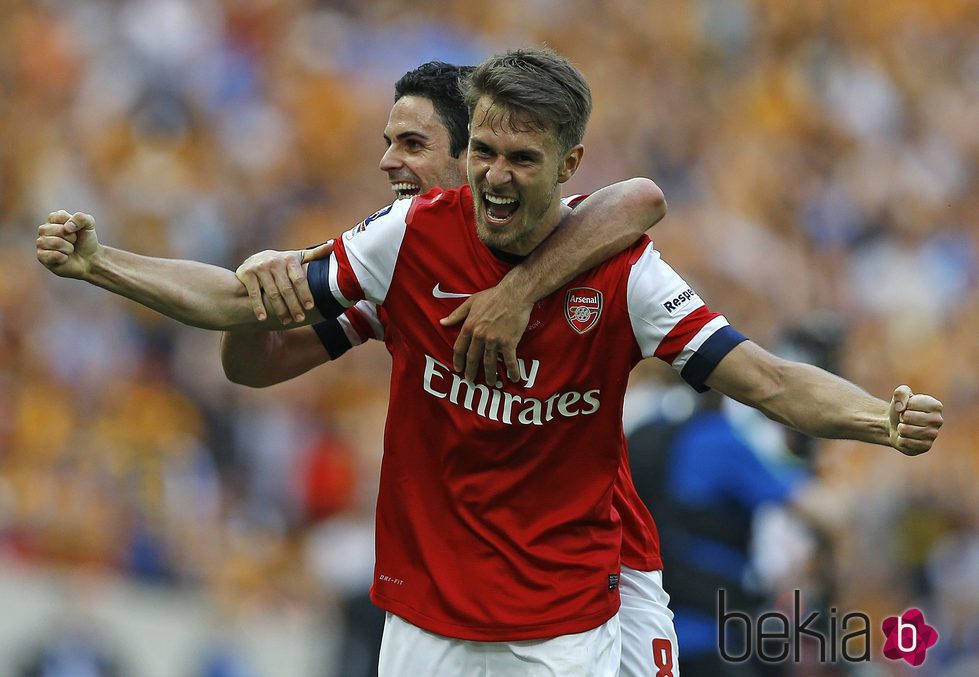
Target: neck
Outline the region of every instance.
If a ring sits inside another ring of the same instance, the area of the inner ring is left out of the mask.
[[[555,193],[553,200],[546,210],[537,219],[538,225],[524,237],[499,250],[505,253],[521,257],[526,257],[549,236],[560,224],[565,214],[565,210],[570,211],[561,201],[559,193]]]

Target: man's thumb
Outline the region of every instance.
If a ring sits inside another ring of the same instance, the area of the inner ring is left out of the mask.
[[[892,419],[896,420],[901,412],[905,410],[913,393],[910,387],[906,385],[901,385],[895,389],[890,405],[890,409],[892,413]]]
[[[76,232],[82,230],[92,230],[95,226],[94,218],[88,214],[80,212],[77,212],[72,215],[67,225],[67,232]]]
[[[334,251],[334,241],[332,240],[327,241],[327,242],[312,248],[302,250],[302,263],[306,263],[327,257]]]

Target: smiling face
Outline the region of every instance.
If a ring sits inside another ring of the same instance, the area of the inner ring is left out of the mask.
[[[487,97],[481,97],[475,107],[471,120],[468,165],[468,176],[473,196],[477,231],[481,240],[489,247],[517,255],[527,255],[556,227],[561,215],[560,184],[568,180],[577,168],[583,152],[582,145],[577,145],[562,153],[553,131],[533,128]]]
[[[429,99],[418,96],[404,96],[396,101],[390,113],[384,136],[388,147],[381,159],[379,168],[387,173],[389,181],[398,198],[407,198],[426,192],[434,187],[454,188],[465,183],[465,152],[458,159],[451,156],[449,134]]]

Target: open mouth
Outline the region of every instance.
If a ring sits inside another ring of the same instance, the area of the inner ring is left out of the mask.
[[[417,184],[409,182],[398,182],[390,184],[392,189],[396,194],[398,199],[403,199],[412,197],[418,195],[420,192],[420,186]]]
[[[489,222],[498,225],[502,225],[510,221],[521,204],[516,198],[496,195],[488,193],[483,193],[483,200],[484,211]]]

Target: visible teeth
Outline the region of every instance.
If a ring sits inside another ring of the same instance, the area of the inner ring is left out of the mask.
[[[497,196],[488,193],[484,195],[487,201],[494,204],[503,205],[512,204],[517,202],[517,198]]]
[[[416,184],[404,182],[400,182],[391,184],[392,189],[396,192],[403,192],[407,191],[418,190],[419,186]]]

